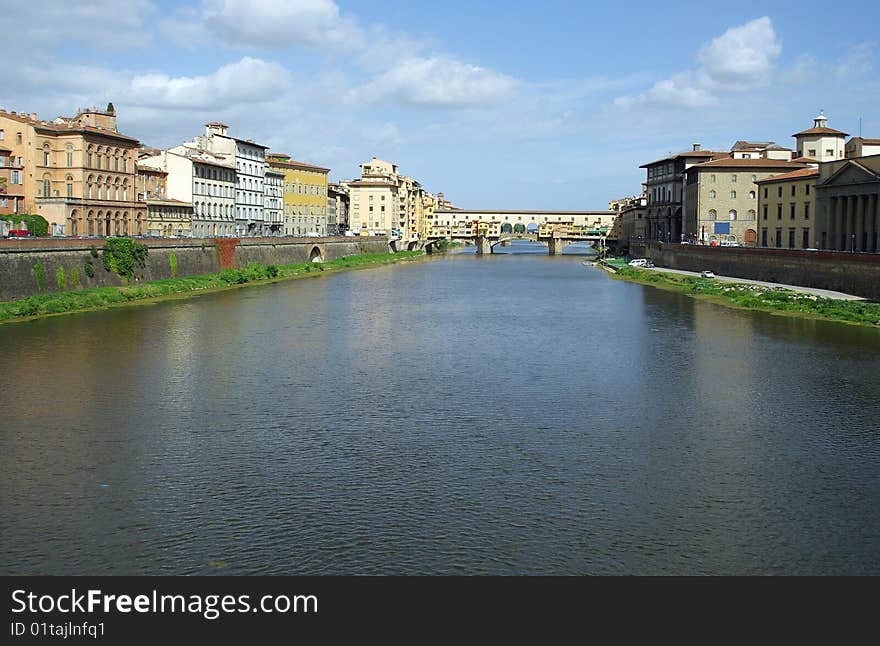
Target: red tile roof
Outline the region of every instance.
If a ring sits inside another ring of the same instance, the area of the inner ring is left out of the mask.
[[[837,130],[831,128],[823,127],[817,128],[811,128],[792,135],[792,137],[796,137],[804,135],[824,134],[842,136],[848,136],[848,133]]]
[[[701,157],[718,158],[729,157],[731,153],[703,150],[698,151],[687,151],[679,153],[639,166],[639,168],[645,168],[660,163],[674,160],[678,158],[691,157]]]
[[[810,167],[797,170],[763,179],[756,182],[757,184],[788,180],[801,179],[818,176],[819,172],[818,168],[814,168]]]
[[[708,168],[748,168],[765,169],[769,168],[790,169],[802,168],[805,164],[781,160],[761,158],[753,159],[742,159],[724,158],[706,162],[695,166],[688,170]]]

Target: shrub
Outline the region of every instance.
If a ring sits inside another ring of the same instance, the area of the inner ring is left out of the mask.
[[[169,255],[169,260],[171,275],[173,277],[177,277],[178,273],[178,262],[175,253],[171,252]]]
[[[94,258],[98,258],[99,254],[96,246],[92,244],[90,251],[90,255]]]
[[[84,264],[84,272],[89,278],[93,278],[95,273],[94,269],[94,265],[91,257],[86,257]]]
[[[277,277],[279,273],[279,268],[275,265],[270,265],[266,267],[266,273],[269,278],[273,278]]]
[[[72,286],[75,290],[81,288],[81,284],[79,272],[76,266],[74,266],[69,269],[71,287]]]
[[[130,281],[134,277],[135,269],[145,267],[148,250],[146,246],[128,238],[109,238],[105,243],[102,252],[102,263],[106,271],[110,271]]]
[[[38,287],[38,291],[43,292],[45,289],[45,269],[41,262],[37,262],[34,266],[34,274],[36,282]]]
[[[67,286],[67,280],[64,269],[63,267],[59,267],[56,271],[56,280],[59,291],[64,291]]]

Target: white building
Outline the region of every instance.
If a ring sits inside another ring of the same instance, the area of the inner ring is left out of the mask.
[[[845,155],[845,140],[848,134],[831,128],[827,126],[828,119],[821,110],[819,116],[815,117],[813,127],[792,135],[797,140],[797,154],[799,158],[805,158],[809,161],[828,162],[843,159]]]
[[[264,181],[264,235],[279,235],[283,234],[284,216],[283,194],[284,188],[284,172],[272,169],[267,166]]]
[[[184,146],[179,146],[138,161],[139,166],[150,167],[167,172],[166,189],[167,196],[172,199],[193,204],[192,237],[232,237],[236,235],[234,214],[236,177],[235,167],[223,157]]]
[[[235,233],[238,237],[264,235],[267,229],[264,219],[264,185],[266,165],[265,157],[266,147],[249,140],[238,139],[228,135],[228,126],[220,122],[206,123],[206,134],[182,145],[186,148],[209,152],[223,158],[235,168],[237,184],[235,191]]]

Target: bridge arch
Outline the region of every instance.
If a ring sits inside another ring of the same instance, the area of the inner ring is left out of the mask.
[[[503,234],[511,234],[513,231],[513,227],[510,222],[504,222],[501,226],[500,232]]]
[[[521,234],[525,233],[526,231],[526,226],[520,222],[518,222],[513,228],[514,233]]]
[[[320,247],[317,244],[311,247],[309,254],[309,261],[312,262],[322,263],[324,261],[323,254]]]
[[[418,240],[410,242],[407,246],[407,250],[410,251],[414,251],[418,249],[420,244]]]

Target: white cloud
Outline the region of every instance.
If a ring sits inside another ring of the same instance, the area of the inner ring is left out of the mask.
[[[519,83],[516,79],[492,70],[464,63],[450,57],[435,57],[425,58],[417,57],[401,61],[384,73],[349,93],[348,98],[351,103],[364,102],[368,103],[387,102],[416,106],[443,107],[449,108],[482,106],[496,104],[512,97],[517,93]]]
[[[334,0],[236,0],[204,0],[201,12],[201,19],[207,29],[224,39],[228,43],[236,46],[281,47],[301,45],[347,50],[355,50],[363,46],[363,32],[354,19],[343,14]]]
[[[730,28],[725,33],[702,46],[697,54],[697,61],[700,65],[696,70],[683,72],[655,83],[645,94],[618,97],[614,104],[627,110],[641,104],[654,107],[694,109],[717,105],[724,95],[743,92],[768,85],[773,74],[774,64],[783,49],[769,17],[761,17],[740,26]]]
[[[149,33],[144,26],[156,10],[151,0],[127,0],[122,11],[118,0],[94,0],[72,3],[67,0],[43,0],[35,3],[21,2],[7,3],[3,8],[3,24],[11,27],[4,32],[4,47],[16,49],[13,43],[19,42],[30,50],[36,48],[46,50],[75,42],[104,51],[110,47],[139,45],[149,40]]]
[[[171,77],[165,74],[143,74],[134,76],[121,91],[120,100],[140,107],[158,107],[176,109],[209,109],[231,104],[249,104],[270,101],[276,98],[289,86],[289,75],[281,65],[245,56],[238,62],[225,65],[209,75],[189,77]]]

